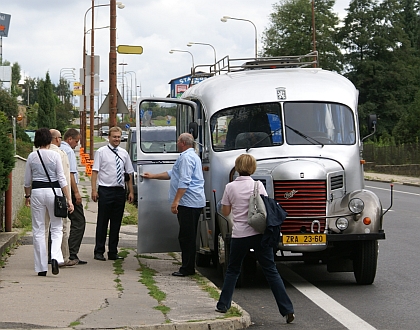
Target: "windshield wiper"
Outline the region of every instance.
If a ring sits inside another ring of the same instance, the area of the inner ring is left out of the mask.
[[[288,125],[285,124],[285,127],[289,128],[291,130],[295,133],[302,137],[309,142],[314,145],[317,144],[321,145],[322,148],[324,146],[324,144],[313,138],[309,136],[308,136],[301,132],[293,128]],[[316,143],[312,142],[315,141]]]

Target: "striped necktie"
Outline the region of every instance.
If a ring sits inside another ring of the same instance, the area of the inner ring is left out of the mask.
[[[118,153],[118,149],[116,148],[114,148],[116,164],[117,174],[117,180],[118,184],[122,185],[123,182],[122,177],[122,171],[119,159]]]

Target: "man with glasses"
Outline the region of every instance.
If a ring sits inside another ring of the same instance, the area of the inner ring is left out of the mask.
[[[79,192],[77,184],[79,183],[76,157],[74,151],[80,140],[80,135],[79,131],[71,127],[65,134],[62,142],[60,148],[65,151],[69,159],[70,167],[70,180],[72,201],[74,206],[74,212],[70,213],[68,216],[71,222],[70,227],[70,233],[68,241],[69,244],[70,260],[76,260],[78,264],[85,264],[88,262],[79,259],[77,255],[79,251],[85,230],[86,224],[86,219],[85,219],[81,196]]]

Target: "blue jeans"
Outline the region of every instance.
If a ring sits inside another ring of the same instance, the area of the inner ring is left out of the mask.
[[[294,313],[293,306],[291,301],[286,292],[284,284],[277,270],[274,260],[273,248],[269,247],[262,247],[261,244],[262,235],[256,235],[243,238],[232,238],[229,259],[228,268],[226,273],[222,290],[219,300],[216,307],[221,310],[228,310],[231,306],[232,298],[235,286],[240,273],[243,260],[250,249],[254,249],[258,261],[269,284],[276,301],[280,314],[284,316],[290,313]]]

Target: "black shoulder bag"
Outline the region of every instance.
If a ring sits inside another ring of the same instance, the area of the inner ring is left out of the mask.
[[[65,196],[59,196],[57,195],[53,186],[49,175],[47,171],[41,156],[39,150],[37,150],[38,155],[41,161],[43,167],[50,183],[52,189],[55,196],[54,201],[54,214],[56,217],[65,218],[68,216],[67,202]]]
[[[123,162],[122,158],[118,155],[118,153],[113,150],[113,149],[109,147],[109,144],[108,147],[121,161],[122,161],[125,166],[124,160]],[[124,172],[124,181],[127,182],[130,180],[130,176],[129,174]]]

